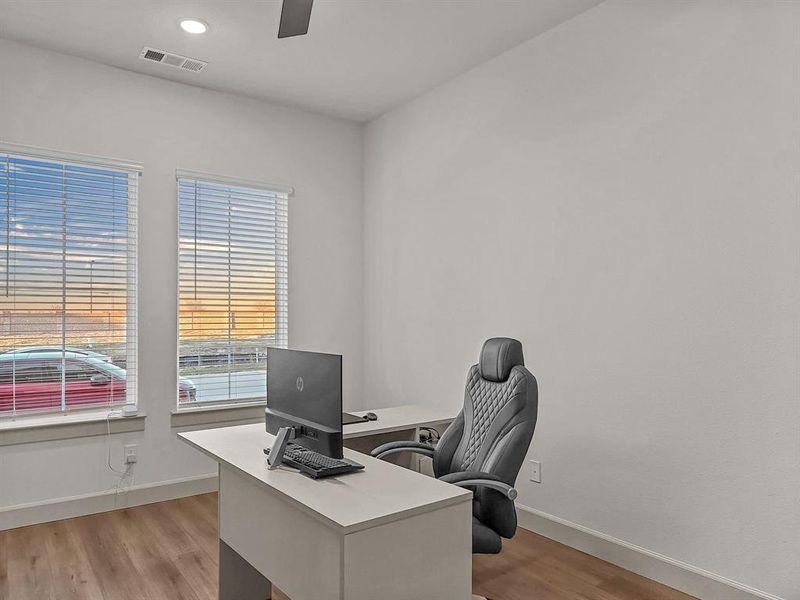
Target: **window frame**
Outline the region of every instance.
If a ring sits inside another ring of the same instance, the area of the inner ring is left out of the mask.
[[[139,191],[143,167],[141,163],[123,159],[50,149],[0,140],[0,157],[56,163],[65,166],[122,172],[127,172],[129,187],[126,205],[128,225],[125,231],[127,242],[125,279],[127,299],[125,325],[126,339],[125,343],[126,371],[132,363],[132,377],[126,380],[126,401],[100,405],[81,405],[71,409],[64,406],[58,410],[36,409],[0,414],[0,424],[45,420],[56,425],[61,422],[72,424],[87,414],[105,413],[114,414],[122,405],[129,404],[139,406],[138,388],[139,286]],[[62,388],[66,383],[63,377],[63,361],[70,360],[64,357],[60,368],[62,372]],[[62,389],[62,397],[67,393]]]
[[[222,175],[187,169],[176,169],[175,174],[176,236],[176,255],[177,259],[176,278],[176,359],[175,402],[172,419],[183,423],[181,415],[202,414],[212,415],[211,419],[201,418],[202,423],[208,423],[226,419],[221,413],[248,411],[254,407],[266,406],[266,397],[256,396],[208,401],[180,402],[181,358],[181,331],[180,327],[181,309],[180,243],[181,236],[180,199],[180,180],[195,180],[199,182],[236,187],[249,188],[262,192],[280,194],[286,197],[286,220],[284,234],[286,241],[286,249],[285,256],[279,258],[276,252],[276,262],[280,261],[282,265],[277,271],[283,275],[282,285],[276,285],[276,346],[285,348],[289,346],[289,300],[288,296],[289,266],[289,220],[290,200],[295,194],[294,187],[284,184],[271,183],[266,181]],[[283,333],[279,340],[279,331]],[[279,306],[284,309],[279,312]]]

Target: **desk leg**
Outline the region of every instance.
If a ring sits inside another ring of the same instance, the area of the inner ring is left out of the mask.
[[[346,535],[344,539],[344,600],[474,600],[471,591],[472,561],[472,499],[467,497],[457,504]]]
[[[268,600],[272,598],[272,583],[262,575],[228,545],[220,539],[219,544],[219,600]]]

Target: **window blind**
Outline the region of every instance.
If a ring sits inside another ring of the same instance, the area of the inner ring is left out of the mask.
[[[63,412],[80,408],[109,406],[136,401],[137,261],[137,227],[138,167],[111,162],[72,160],[48,153],[3,153],[0,147],[0,417],[28,412]]]
[[[290,190],[263,184],[244,183],[208,176],[182,174],[178,173],[179,256],[179,407],[191,402],[222,403],[266,398],[266,349],[270,346],[286,347],[288,343],[288,198]],[[194,397],[184,392],[194,389]]]

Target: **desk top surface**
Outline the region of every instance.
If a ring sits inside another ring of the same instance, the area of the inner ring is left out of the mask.
[[[455,417],[454,412],[450,410],[431,408],[415,405],[406,405],[397,407],[356,411],[350,411],[353,415],[362,416],[369,412],[375,413],[379,420],[345,425],[343,429],[343,437],[347,439],[410,429],[423,425],[433,425],[452,421]]]
[[[313,480],[285,467],[268,471],[263,449],[272,445],[274,437],[266,432],[263,423],[202,430],[177,434],[186,442],[223,465],[233,469],[262,485],[264,489],[281,497],[329,526],[347,534],[458,503],[471,501],[472,492],[404,468],[345,448],[344,452],[346,457],[365,465],[365,471],[321,480]],[[438,415],[431,422],[449,420]],[[407,421],[405,429],[413,424]],[[357,424],[347,428],[369,424]],[[372,430],[376,433],[388,430]]]

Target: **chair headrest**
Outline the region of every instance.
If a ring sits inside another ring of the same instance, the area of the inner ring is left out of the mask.
[[[519,365],[524,366],[524,361],[522,345],[520,341],[510,338],[498,337],[486,340],[482,348],[479,363],[479,371],[482,378],[494,382],[501,382],[507,380],[513,367]]]

